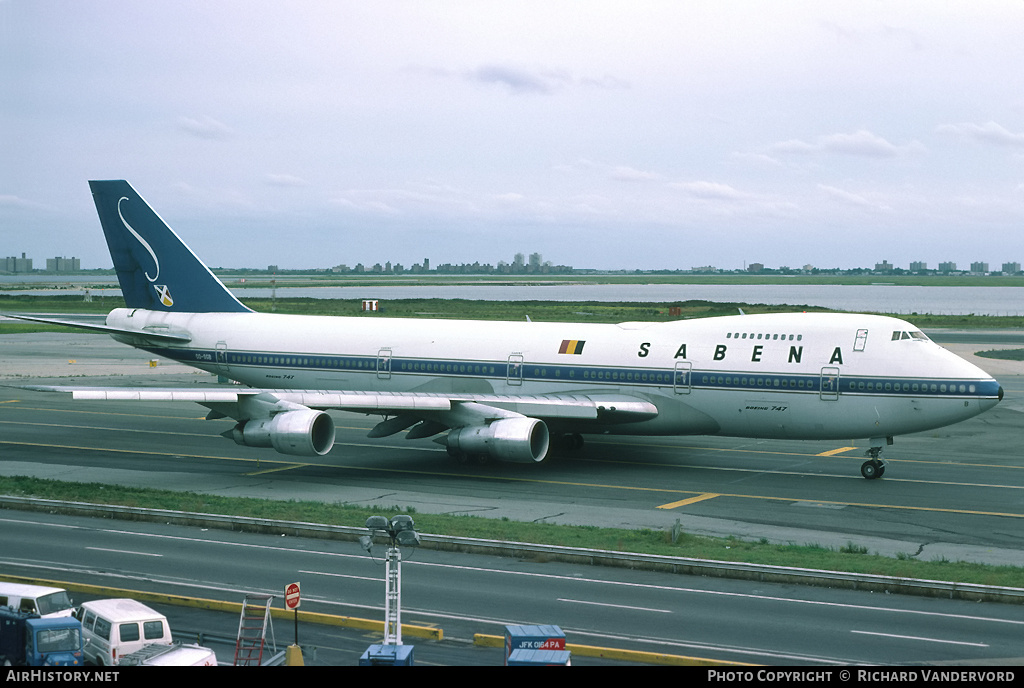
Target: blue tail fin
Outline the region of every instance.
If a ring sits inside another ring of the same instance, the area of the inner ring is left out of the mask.
[[[249,312],[248,308],[242,305],[151,208],[126,180],[89,181],[101,223],[127,307],[169,312]]]

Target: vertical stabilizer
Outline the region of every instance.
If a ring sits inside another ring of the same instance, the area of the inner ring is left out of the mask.
[[[100,220],[127,307],[169,312],[247,312],[251,310],[240,303],[131,186],[126,180],[89,181]]]

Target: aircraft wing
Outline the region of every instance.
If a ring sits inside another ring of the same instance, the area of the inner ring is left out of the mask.
[[[548,420],[600,420],[604,422],[629,422],[652,418],[658,415],[657,406],[641,398],[624,395],[503,395],[403,392],[313,391],[243,388],[143,388],[44,386],[22,386],[27,389],[54,392],[70,392],[75,400],[188,401],[202,404],[222,412],[227,416],[239,418],[228,405],[258,398],[268,402],[283,402],[321,410],[332,409],[382,415],[452,413],[462,409],[463,415],[474,416],[479,414],[465,413],[465,409],[477,409],[486,416],[485,408],[494,409],[500,417],[502,412]]]
[[[282,453],[305,456],[326,455],[334,444],[335,427],[325,408],[385,416],[367,433],[370,438],[386,437],[407,430],[406,439],[427,438],[448,430],[448,434],[438,439],[456,459],[485,454],[502,461],[529,463],[544,461],[549,449],[548,423],[557,423],[563,431],[613,423],[637,422],[658,416],[657,406],[644,399],[627,395],[595,395],[569,394],[541,395],[447,394],[443,393],[275,390],[244,388],[82,388],[63,386],[24,386],[37,391],[70,392],[75,400],[190,401],[209,407],[208,419],[232,417],[239,423],[222,435],[244,446],[271,447]]]

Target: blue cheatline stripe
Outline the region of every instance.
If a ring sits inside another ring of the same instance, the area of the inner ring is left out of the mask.
[[[579,382],[597,384],[660,387],[689,386],[694,389],[821,393],[822,376],[818,374],[767,374],[649,368],[606,367],[519,363],[523,380],[543,382]],[[267,367],[306,370],[376,373],[381,356],[350,356],[292,353],[248,352],[179,348],[148,348],[150,352],[187,364],[220,364],[233,367]],[[838,391],[843,394],[931,397],[994,397],[998,395],[998,382],[991,380],[965,380],[848,376],[840,375]],[[485,361],[450,359],[413,359],[388,357],[390,374],[461,377],[505,380],[509,373],[508,361]],[[837,391],[826,387],[825,393]]]

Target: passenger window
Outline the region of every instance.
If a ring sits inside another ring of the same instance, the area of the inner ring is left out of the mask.
[[[96,618],[94,614],[88,611],[85,615],[85,619],[83,623],[83,627],[91,631],[93,630],[93,626],[95,622]]]
[[[20,606],[20,611],[27,612],[36,613],[36,608],[33,600],[29,599],[22,599]]]
[[[144,636],[146,640],[157,640],[163,638],[164,635],[163,622],[159,620],[144,622],[143,627]]]
[[[138,641],[140,638],[138,623],[122,623],[119,627],[120,638],[121,642]]]

